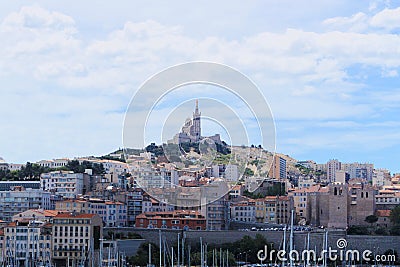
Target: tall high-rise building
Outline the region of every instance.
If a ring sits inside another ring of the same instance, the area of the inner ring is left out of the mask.
[[[271,168],[270,168],[268,176],[272,178],[281,179],[286,179],[287,177],[287,170],[286,161],[284,158],[277,155],[275,155],[273,159],[273,162]]]
[[[347,163],[341,164],[341,169],[345,171],[350,175],[350,179],[355,178],[359,178],[364,179],[368,181],[372,181],[372,180],[374,165],[370,163],[361,163],[356,162],[352,163]]]
[[[340,162],[336,159],[332,159],[327,162],[327,180],[330,182],[334,182],[336,178],[336,171],[341,170],[341,162]]]

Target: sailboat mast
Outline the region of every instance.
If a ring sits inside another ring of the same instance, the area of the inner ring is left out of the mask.
[[[171,266],[174,267],[174,249],[172,245],[171,248]]]
[[[222,267],[222,248],[220,248],[220,267]]]
[[[111,243],[109,243],[108,248],[108,259],[107,266],[110,267],[111,267],[111,250],[110,245],[111,247]]]
[[[207,243],[205,243],[204,248],[205,246],[204,255],[204,266],[207,267],[208,266],[207,261]]]
[[[188,266],[190,267],[191,265],[191,247],[189,244],[188,249]]]
[[[164,266],[166,266],[166,242],[164,239],[163,246],[164,244],[163,249],[164,253],[163,254],[163,258]]]
[[[289,253],[290,261],[290,267],[293,267],[293,260],[291,256],[291,252],[293,251],[293,231],[294,215],[294,210],[292,210],[291,213],[291,220],[290,237],[290,246],[289,250],[290,249]]]
[[[285,253],[286,255],[286,235],[287,225],[285,225],[283,237],[283,250]],[[285,261],[283,261],[282,264],[282,266],[285,266],[286,265]]]
[[[215,249],[213,249],[212,256],[212,266],[215,267]]]
[[[99,258],[99,262],[100,260],[99,265],[101,267],[103,267],[103,243],[104,239],[102,237],[100,240],[100,245]]]
[[[181,262],[184,267],[184,247],[185,243],[184,245],[185,241],[184,243],[185,239],[185,233],[183,233],[182,236],[181,252],[181,256],[182,258]]]
[[[149,261],[148,266],[151,267],[151,259],[152,261],[151,256],[151,243],[149,243],[149,250],[148,263]]]
[[[324,243],[325,248],[324,248],[326,252],[328,249],[328,231],[326,228],[325,237],[325,245]],[[324,266],[326,267],[327,265],[327,251],[324,255]]]
[[[180,233],[178,233],[178,237],[177,240],[178,238],[178,242],[177,253],[178,253],[177,256],[177,267],[180,267]]]
[[[310,249],[309,246],[310,248],[310,234],[308,231],[307,236],[307,251],[311,250]],[[309,263],[310,258],[309,260],[310,257],[308,255],[307,260],[307,267],[309,266],[310,262]]]
[[[203,249],[202,239],[200,236],[200,244],[201,252],[200,250],[201,254],[200,267],[203,267],[204,266],[203,261],[204,260]]]
[[[161,230],[159,230],[159,266],[162,267],[162,245],[161,234]]]

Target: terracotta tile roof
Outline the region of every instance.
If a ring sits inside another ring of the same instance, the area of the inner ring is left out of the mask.
[[[321,187],[318,191],[318,192],[325,193],[329,193],[329,188],[327,187]]]
[[[377,216],[380,217],[389,217],[391,212],[391,210],[377,210],[376,213]]]
[[[277,196],[277,200],[286,201],[290,200],[289,199],[289,197],[287,196]]]
[[[95,214],[91,214],[79,213],[81,214],[77,213],[75,214],[69,213],[61,213],[59,214],[54,217],[55,219],[62,218],[88,218],[88,219],[92,218],[97,215]]]
[[[237,185],[233,186],[231,190],[240,190],[242,187],[242,185]]]
[[[44,215],[47,217],[53,217],[59,214],[60,212],[61,211],[53,210],[44,210]]]
[[[105,204],[110,205],[114,204],[115,205],[123,205],[124,203],[116,201],[115,202],[113,201],[106,201]]]

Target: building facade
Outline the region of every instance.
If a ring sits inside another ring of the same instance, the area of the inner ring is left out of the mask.
[[[197,230],[206,230],[206,219],[199,211],[187,210],[175,210],[177,211],[159,212],[151,212],[143,213],[137,216],[135,226],[139,228],[149,228],[172,229]]]
[[[70,213],[61,213],[54,217],[52,223],[52,230],[53,236],[52,251],[53,261],[55,265],[64,267],[69,266],[87,266],[92,259],[98,259],[98,254],[100,247],[100,241],[103,237],[102,220],[100,216],[96,214]]]
[[[22,187],[14,187],[12,191],[0,191],[0,218],[5,221],[11,221],[14,215],[30,209],[41,209],[39,208],[47,209],[51,209],[50,193],[39,189],[26,189]]]
[[[83,195],[84,179],[84,173],[75,173],[71,171],[52,171],[54,172],[46,173],[42,174],[40,179],[41,189],[46,191],[53,192],[57,195],[59,195],[65,198],[75,198],[79,195]]]

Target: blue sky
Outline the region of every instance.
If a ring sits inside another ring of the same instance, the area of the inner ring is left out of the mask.
[[[0,4],[0,111],[2,115],[0,146],[0,156],[9,162],[22,162],[53,158],[104,154],[122,146],[122,128],[125,110],[138,87],[150,76],[169,66],[195,60],[213,61],[229,65],[243,72],[256,83],[267,99],[275,118],[277,151],[303,160],[312,159],[321,163],[333,158],[346,162],[372,162],[377,167],[399,172],[400,144],[400,86],[399,77],[400,55],[400,1],[252,1],[248,4],[241,1],[100,1],[49,1],[6,1]]]

